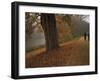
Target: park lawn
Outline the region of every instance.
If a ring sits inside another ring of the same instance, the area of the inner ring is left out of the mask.
[[[44,48],[39,50],[36,52],[32,51],[27,53],[26,55],[25,62],[26,68],[30,68],[41,67],[49,67],[64,66],[72,66],[85,65],[89,65],[89,41],[85,40],[82,39],[84,38],[80,38],[80,39],[69,41],[71,42],[65,42],[67,43],[60,44],[60,47],[56,49],[54,49],[50,51],[45,51],[45,50]]]

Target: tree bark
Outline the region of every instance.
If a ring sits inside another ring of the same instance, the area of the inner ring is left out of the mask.
[[[45,34],[46,44],[46,48],[47,50],[51,50],[59,47],[58,42],[58,37],[56,28],[56,24],[55,15],[53,14],[43,14],[42,12],[41,17],[41,24],[43,28]]]

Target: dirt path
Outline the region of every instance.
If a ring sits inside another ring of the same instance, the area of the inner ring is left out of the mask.
[[[45,48],[43,52],[43,50],[38,51],[42,53],[39,53],[34,55],[32,51],[30,54],[26,54],[26,66],[27,68],[42,67],[47,67],[62,66],[67,66],[82,65],[88,65],[89,63],[89,42],[82,39],[84,38],[82,36],[79,40],[75,40],[65,43],[61,44],[60,47],[51,51],[45,52]]]

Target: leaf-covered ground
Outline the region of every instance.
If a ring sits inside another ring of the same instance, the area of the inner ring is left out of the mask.
[[[85,40],[84,41],[82,37],[79,39],[75,40],[65,43],[61,44],[59,48],[46,52],[44,48],[37,51],[32,51],[27,53],[26,56],[25,61],[26,59],[26,68],[42,67],[48,67],[63,66],[68,66],[83,65],[89,65],[89,42]]]

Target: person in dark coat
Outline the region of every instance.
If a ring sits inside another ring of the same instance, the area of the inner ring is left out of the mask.
[[[90,37],[89,35],[89,32],[87,32],[88,42]]]
[[[87,37],[87,33],[85,31],[84,35],[84,39],[85,41]]]

